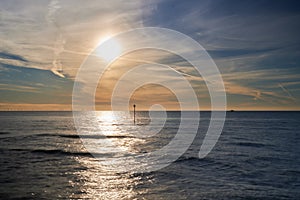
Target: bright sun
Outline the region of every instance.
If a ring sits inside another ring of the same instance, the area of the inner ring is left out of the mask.
[[[97,50],[96,51],[98,56],[105,60],[109,62],[113,59],[117,57],[121,54],[121,48],[117,40],[113,39],[109,38],[111,37],[107,37],[103,39],[98,43],[98,44]]]

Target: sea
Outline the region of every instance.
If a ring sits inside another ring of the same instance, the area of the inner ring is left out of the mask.
[[[160,169],[149,171],[134,171],[130,170],[133,165],[139,166],[140,159],[132,162],[132,155],[142,155],[161,149],[173,140],[179,128],[182,113],[173,111],[167,112],[166,120],[162,127],[156,134],[148,135],[146,127],[153,120],[147,112],[136,112],[136,122],[123,118],[121,113],[113,113],[109,111],[100,111],[95,113],[100,117],[96,124],[86,120],[85,126],[80,129],[76,128],[72,112],[0,112],[0,199],[152,199],[268,199],[300,199],[300,112],[235,111],[226,113],[226,121],[222,132],[216,144],[210,153],[205,158],[199,158],[199,151],[209,125],[211,112],[200,112],[199,127],[195,134],[194,140],[179,157]],[[114,159],[126,156],[131,163],[122,162],[114,163]],[[86,148],[86,144],[94,144],[100,152],[92,152],[90,148]],[[125,169],[123,172],[117,169]]]

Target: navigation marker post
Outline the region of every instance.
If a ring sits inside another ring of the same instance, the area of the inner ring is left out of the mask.
[[[136,105],[134,103],[133,108],[134,109],[133,111],[134,113],[133,112],[134,116],[134,125],[135,123],[135,111]]]

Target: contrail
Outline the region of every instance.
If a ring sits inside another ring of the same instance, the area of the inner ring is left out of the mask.
[[[279,86],[290,98],[291,99],[294,101],[295,101],[295,99],[289,91],[280,83],[278,84]]]
[[[47,21],[50,26],[52,24],[59,30],[59,34],[54,45],[54,54],[53,63],[52,61],[53,66],[51,69],[52,72],[56,75],[63,78],[65,77],[63,74],[62,64],[59,58],[61,53],[64,51],[64,46],[66,41],[64,40],[59,27],[58,26],[55,22],[55,15],[57,11],[61,8],[58,0],[53,0],[49,3],[48,8],[48,12],[46,18]]]
[[[60,54],[64,51],[64,47],[65,41],[62,36],[61,34],[60,34],[57,39],[55,43],[54,50],[54,59],[52,63],[53,64],[53,68],[51,70],[53,73],[63,78],[66,77],[61,73],[63,72],[62,65],[62,64],[59,58]]]
[[[46,18],[46,19],[48,22],[50,24],[55,22],[55,15],[56,11],[60,9],[61,7],[59,5],[59,1],[57,0],[52,0],[48,5],[48,12]]]

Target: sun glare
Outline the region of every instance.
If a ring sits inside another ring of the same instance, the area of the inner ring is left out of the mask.
[[[98,56],[105,60],[109,62],[110,61],[115,58],[121,54],[121,47],[117,40],[113,39],[109,38],[111,37],[107,37],[103,39],[98,43],[97,49],[96,51]]]

